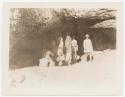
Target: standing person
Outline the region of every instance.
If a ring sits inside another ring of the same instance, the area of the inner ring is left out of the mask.
[[[58,48],[57,55],[58,56],[57,59],[58,64],[60,67],[63,63],[63,62],[65,59],[63,51],[64,46],[63,39],[61,36],[60,41]]]
[[[93,47],[91,39],[89,38],[89,34],[86,34],[85,37],[86,37],[84,41],[83,42],[84,53],[85,53],[87,61],[88,61],[88,58],[91,62],[93,59],[92,53],[93,51]]]
[[[70,65],[71,65],[72,55],[72,46],[71,41],[72,43],[72,39],[68,34],[65,41],[66,54],[66,59],[65,59],[67,64]]]
[[[73,56],[72,54],[73,58],[73,62],[75,63],[77,59],[78,46],[77,41],[74,37],[73,35],[72,46]]]

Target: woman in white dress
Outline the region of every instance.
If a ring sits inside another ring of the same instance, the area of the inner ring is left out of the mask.
[[[66,59],[65,59],[69,66],[70,64],[71,66],[72,56],[72,39],[68,34],[65,41],[66,54]]]
[[[63,39],[61,36],[60,41],[58,48],[57,54],[58,58],[57,56],[57,61],[59,66],[62,66],[63,62],[65,59],[63,51],[64,46]]]
[[[73,57],[73,62],[76,62],[77,58],[78,47],[77,40],[73,37],[72,43],[72,47]]]

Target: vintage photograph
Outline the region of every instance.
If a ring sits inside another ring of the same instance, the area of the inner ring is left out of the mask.
[[[36,7],[28,8],[10,8],[9,11],[9,58],[8,91],[7,91],[9,95],[121,95],[121,82],[117,84],[117,79],[116,75],[119,74],[117,70],[117,55],[118,35],[118,29],[117,24],[118,20],[117,18],[118,12],[117,8],[111,7],[93,7],[83,8],[85,7],[77,8],[73,7],[69,8],[65,7],[51,8],[34,8]],[[122,64],[118,64],[119,66]]]

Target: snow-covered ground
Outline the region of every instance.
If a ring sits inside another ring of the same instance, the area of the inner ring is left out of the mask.
[[[36,66],[19,69],[14,70],[10,71],[10,85],[8,89],[8,94],[15,94],[34,95],[32,94],[39,95],[56,95],[60,94],[65,95],[83,95],[81,94],[87,95],[91,94],[94,95],[98,94],[98,95],[107,93],[107,94],[111,95],[111,89],[113,93],[114,92],[116,92],[112,90],[114,87],[115,81],[114,83],[115,77],[115,69],[116,59],[115,50],[106,50],[104,51],[96,51],[93,53],[94,57],[94,60],[91,62],[86,62],[86,61],[83,55],[82,58],[81,62],[74,64],[71,66],[65,66],[59,67],[61,66],[49,67],[42,67],[40,68]],[[109,91],[110,89],[110,93]]]

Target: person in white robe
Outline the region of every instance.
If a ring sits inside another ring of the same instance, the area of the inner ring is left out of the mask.
[[[64,46],[63,39],[61,36],[60,41],[57,52],[57,61],[59,66],[62,66],[63,62],[65,59],[63,51]]]
[[[65,60],[69,66],[70,64],[71,66],[72,56],[72,46],[71,41],[72,43],[72,39],[68,34],[65,41],[66,54],[66,59]]]
[[[72,47],[73,57],[73,62],[76,62],[77,58],[78,47],[77,40],[73,37],[72,43]]]
[[[93,48],[93,47],[91,39],[89,38],[89,34],[86,34],[85,37],[86,37],[84,41],[83,42],[84,53],[85,53],[87,59],[88,57],[91,62],[93,59],[93,54],[92,56]]]

